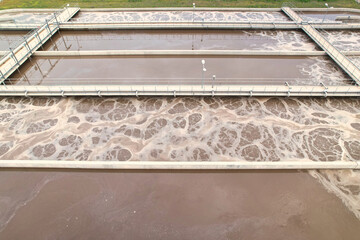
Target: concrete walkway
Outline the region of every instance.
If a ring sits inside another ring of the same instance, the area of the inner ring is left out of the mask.
[[[109,29],[113,30],[122,29],[171,29],[175,27],[178,29],[246,29],[259,29],[268,30],[272,29],[281,30],[301,29],[301,26],[293,22],[273,22],[245,21],[243,22],[168,22],[120,22],[98,23],[87,23],[65,22],[60,24],[60,29],[73,30],[105,30]],[[315,28],[334,30],[360,30],[360,24],[358,23],[348,24],[340,23],[316,23],[316,22],[311,25]],[[23,24],[5,23],[0,25],[0,30],[31,30],[37,28],[38,24]]]
[[[142,161],[138,162],[134,161],[126,161],[122,162],[116,161],[68,161],[46,160],[0,160],[0,168],[30,168],[43,169],[41,168],[50,169],[83,169],[126,170],[282,170],[297,169],[301,170],[320,169],[360,169],[359,162],[349,161],[315,162],[317,161],[299,161],[295,162],[293,161],[265,162],[249,162],[245,161],[231,162],[179,162],[165,161],[161,162],[151,161]]]
[[[159,85],[144,84],[132,85],[63,85],[59,86],[53,85],[49,86],[21,85],[10,85],[0,86],[0,96],[20,96],[24,97],[37,96],[59,97],[74,96],[96,96],[100,97],[107,96],[126,96],[130,97],[149,96],[170,96],[174,97],[181,96],[240,96],[251,97],[259,96],[294,97],[306,96],[326,97],[334,96],[341,97],[360,97],[360,86],[308,86],[262,85],[217,85],[215,80],[213,85],[206,84],[202,87],[201,85]]]
[[[90,56],[322,56],[327,54],[323,51],[263,51],[253,50],[255,51],[247,50],[91,50],[87,51],[83,50],[81,51],[38,51],[32,55],[34,56],[43,57],[67,57]],[[359,56],[360,52],[357,52]]]
[[[42,57],[67,57],[90,56],[173,56],[239,56],[323,56],[328,54],[324,51],[273,51],[251,50],[83,50],[79,51],[38,51],[32,54],[33,56]],[[352,56],[360,56],[360,51],[343,51],[342,54]],[[0,56],[5,54],[8,52],[0,51]]]
[[[61,25],[61,29],[86,30],[98,30],[109,29],[113,30],[120,29],[280,29],[296,29],[299,27],[297,25],[291,22],[275,22],[245,21],[243,22],[120,22],[98,23],[67,23]]]

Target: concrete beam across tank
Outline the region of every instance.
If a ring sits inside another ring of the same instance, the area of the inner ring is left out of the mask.
[[[214,162],[190,162],[154,161],[74,161],[42,160],[0,160],[0,168],[11,168],[52,169],[70,169],[79,170],[83,169],[112,170],[288,170],[292,169],[297,170],[328,169],[360,169],[359,162],[357,161],[333,161],[329,162],[303,161],[291,161],[263,162],[252,162],[242,161],[232,162],[228,161]]]
[[[70,57],[93,56],[322,56],[327,55],[325,51],[277,51],[247,50],[91,50],[85,51],[37,51],[31,56],[44,57]],[[343,51],[342,53],[347,56],[360,56],[360,51]],[[0,51],[0,56],[6,54],[6,51]]]
[[[59,25],[60,29],[67,30],[120,30],[127,29],[125,30],[134,29],[132,30],[143,29],[157,30],[166,29],[238,29],[236,30],[245,29],[258,29],[269,30],[273,29],[280,30],[292,30],[301,29],[301,26],[293,22],[258,22],[254,21],[254,22],[186,22],[120,22],[98,23],[80,23],[72,22],[62,23]],[[349,24],[339,23],[329,23],[313,23],[312,25],[315,29],[338,30],[360,30],[360,23],[354,23]],[[7,23],[5,24],[0,24],[0,30],[31,30],[37,28],[38,24],[23,24]]]
[[[34,56],[45,57],[55,57],[98,56],[322,56],[327,54],[323,51],[258,51],[236,50],[93,50],[89,51],[38,51],[32,55]],[[356,52],[359,56],[360,52]]]
[[[321,85],[317,86],[311,85],[302,86],[276,85],[243,85],[239,84],[225,85],[217,85],[215,80],[214,84],[194,85],[161,84],[153,85],[145,80],[143,84],[125,85],[116,85],[116,82],[112,85],[22,85],[0,85],[0,96],[20,96],[24,97],[37,96],[58,96],[62,97],[71,96],[126,96],[130,97],[149,96],[171,96],[175,97],[180,96],[240,96],[251,97],[259,96],[294,97],[331,97],[360,97],[360,87],[352,85],[342,86],[329,86]]]

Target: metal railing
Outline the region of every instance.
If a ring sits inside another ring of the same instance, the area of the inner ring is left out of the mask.
[[[213,34],[209,33],[198,32],[180,33],[151,33],[151,36],[146,32],[137,33],[133,34],[132,33],[120,34],[102,34],[87,32],[87,34],[78,35],[74,34],[64,35],[63,37],[65,42],[98,41],[129,41],[135,40],[142,41],[151,40],[149,41],[158,40],[180,40],[178,41],[187,40],[202,41],[206,40],[211,41],[215,41],[219,40],[224,41],[243,40],[250,41],[259,41],[270,40],[268,39],[274,36],[268,35],[267,31],[250,32],[245,30],[243,34],[216,33]],[[282,40],[289,41],[293,40],[293,36],[288,34],[280,36]],[[228,49],[231,50],[237,50],[235,49]],[[125,50],[131,50],[130,48]],[[243,50],[239,48],[238,50]]]
[[[281,24],[285,25],[294,24],[290,21],[268,21],[256,20],[248,21],[250,20],[232,21],[195,21],[197,22],[189,21],[149,21],[145,20],[137,21],[108,21],[86,22],[82,22],[78,21],[74,19],[70,21],[65,24],[75,24],[73,23],[79,24],[77,23],[86,24],[138,24],[147,24],[147,25],[156,23],[157,24],[174,24],[178,25],[183,24],[232,24],[262,24],[266,25],[271,24],[277,24],[281,25]]]
[[[287,97],[296,96],[315,96],[319,97],[336,96],[346,97],[351,96],[360,96],[360,92],[359,87],[349,86],[327,86],[323,85],[317,86],[312,86],[295,85],[291,86],[288,84],[282,85],[253,85],[249,84],[243,85],[226,85],[222,86],[218,85],[205,85],[201,87],[197,85],[190,85],[186,86],[177,84],[178,85],[116,85],[101,84],[97,85],[68,85],[64,86],[58,85],[38,86],[14,85],[0,86],[0,95],[5,96],[22,96],[26,97],[33,96],[59,96],[63,97],[70,96],[132,96],[136,97],[144,95],[171,96],[215,96],[277,96]]]
[[[172,29],[183,28],[187,28],[192,27],[197,29],[199,28],[234,29],[240,28],[255,29],[274,29],[281,28],[279,29],[287,28],[291,29],[294,28],[298,28],[298,26],[291,22],[275,22],[253,21],[225,22],[173,22],[151,21],[146,22],[142,21],[135,21],[133,22],[85,22],[81,23],[75,22],[71,22],[61,23],[62,26],[76,29],[76,27],[82,28],[85,27],[92,27],[92,26],[104,29],[118,27],[123,27],[127,29],[128,27],[145,28],[143,29],[149,28],[153,29],[157,26],[161,27],[161,29],[165,28]]]

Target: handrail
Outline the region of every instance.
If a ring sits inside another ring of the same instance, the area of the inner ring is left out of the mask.
[[[287,24],[293,25],[294,23],[290,21],[256,21],[257,20],[249,21],[243,20],[241,21],[172,21],[174,22],[168,21],[124,21],[114,22],[116,21],[108,22],[88,22],[72,21],[61,23],[61,25],[83,24],[85,25],[100,24],[155,24],[153,23],[160,24],[278,24],[289,25]]]

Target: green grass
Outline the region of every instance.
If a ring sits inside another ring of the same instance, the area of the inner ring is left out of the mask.
[[[123,8],[146,7],[192,7],[192,3],[195,2],[197,7],[254,7],[252,8],[267,7],[272,8],[281,7],[283,2],[287,2],[288,1],[276,0],[101,0],[77,0],[76,3],[82,8]],[[57,8],[62,6],[67,3],[72,3],[71,1],[61,0],[56,1],[52,0],[3,0],[0,4],[0,9],[19,8]],[[297,0],[295,2],[297,7],[325,7],[324,4],[326,2],[333,7],[360,8],[360,5],[353,0]]]

